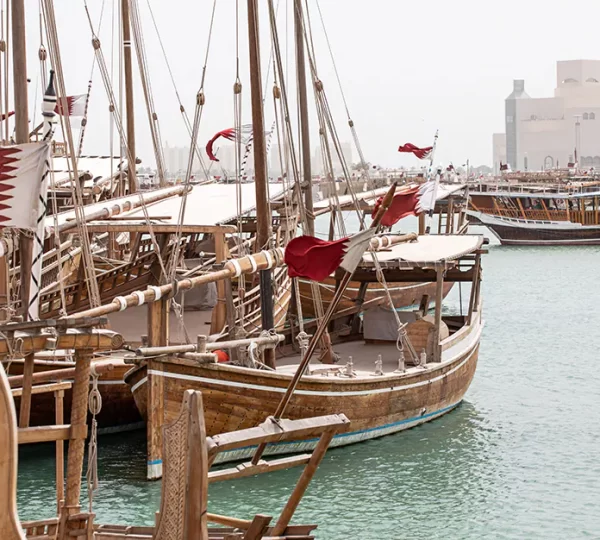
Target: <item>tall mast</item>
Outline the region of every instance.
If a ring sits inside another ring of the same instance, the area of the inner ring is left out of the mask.
[[[126,113],[127,121],[127,140],[129,161],[128,168],[128,181],[130,194],[137,191],[136,164],[135,128],[134,111],[133,81],[132,66],[131,37],[129,0],[121,0],[122,33],[123,39],[124,68],[125,82]]]
[[[266,155],[266,145],[264,129],[264,119],[260,54],[257,0],[248,0],[248,26],[252,115],[255,180],[257,225],[257,233],[255,247],[256,251],[268,249],[271,236],[271,218],[268,201]],[[262,329],[267,330],[274,328],[273,311],[272,284],[271,270],[262,270],[260,274],[261,305]],[[271,367],[275,367],[274,350],[266,349],[264,362]]]
[[[28,105],[27,86],[26,38],[25,31],[25,13],[24,0],[11,0],[12,20],[12,42],[13,64],[13,76],[15,109],[16,129],[16,143],[21,144],[29,142]]]
[[[12,22],[13,83],[14,87],[15,116],[16,128],[16,144],[29,143],[28,102],[25,21],[25,11],[24,0],[11,0]],[[33,249],[33,237],[21,232],[19,239],[20,276],[21,314],[27,318],[31,279],[31,265]]]
[[[314,237],[313,194],[312,189],[311,156],[308,115],[306,75],[303,32],[303,28],[302,7],[301,0],[294,0],[294,12],[297,77],[300,121],[301,141],[301,148],[303,179],[304,199],[307,219],[307,234]]]

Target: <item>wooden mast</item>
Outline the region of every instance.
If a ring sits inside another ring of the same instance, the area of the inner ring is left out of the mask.
[[[29,143],[28,110],[27,66],[26,53],[25,17],[24,0],[11,0],[12,18],[12,38],[13,72],[16,134],[16,144]],[[33,249],[33,237],[21,231],[19,241],[21,314],[27,318],[30,290],[31,274],[31,264]]]
[[[121,0],[121,13],[122,21],[124,65],[125,87],[127,127],[128,163],[128,181],[129,193],[137,192],[136,161],[135,127],[134,112],[133,79],[132,68],[131,35],[129,7],[129,0]]]
[[[307,97],[306,73],[304,48],[303,31],[302,8],[301,0],[294,0],[294,20],[295,26],[297,78],[300,121],[301,147],[304,199],[306,213],[307,231],[308,235],[314,236],[314,215],[312,185],[311,158]]]
[[[258,5],[257,0],[248,0],[248,26],[252,115],[256,202],[257,222],[256,251],[268,249],[271,236],[271,217],[269,209],[267,185],[266,146],[264,127],[264,119],[258,19]],[[263,330],[271,330],[274,325],[273,314],[272,275],[270,270],[260,271],[261,308],[262,326]],[[264,354],[265,363],[271,367],[275,368],[275,356],[273,350],[267,349]]]

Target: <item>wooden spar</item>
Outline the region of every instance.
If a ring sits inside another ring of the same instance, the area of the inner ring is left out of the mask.
[[[84,222],[108,219],[116,215],[133,210],[142,206],[141,200],[134,201],[126,201],[122,203],[107,201],[106,206],[100,210],[90,213],[85,213]],[[175,195],[182,195],[188,187],[185,186],[177,186],[165,193],[161,190],[154,194],[142,194],[143,200],[146,205],[156,202]],[[77,221],[74,219],[58,225],[58,232],[63,233],[77,227]]]
[[[269,533],[275,537],[283,534],[295,512],[309,484],[324,456],[331,441],[335,434],[335,430],[331,429],[324,432],[312,454],[311,459],[303,471],[273,530]]]
[[[173,345],[161,347],[142,347],[135,350],[136,355],[141,357],[162,355],[167,354],[176,354],[211,351],[222,349],[228,349],[243,346],[248,346],[254,343],[258,345],[274,345],[284,340],[286,336],[280,335],[268,336],[210,343],[205,343],[204,347],[205,351],[200,351],[198,345],[188,344],[190,345]]]
[[[304,202],[306,212],[307,230],[308,235],[314,236],[314,214],[312,184],[311,157],[309,126],[305,58],[302,5],[301,0],[294,0],[294,22],[297,72],[298,100],[300,125]]]
[[[268,248],[271,235],[271,219],[268,196],[266,157],[266,146],[264,128],[264,115],[263,106],[259,35],[258,6],[258,0],[248,0],[248,22],[251,92],[253,137],[256,200],[257,232],[255,246],[256,251]],[[263,330],[269,330],[274,328],[272,282],[272,275],[270,270],[260,271],[261,311],[261,322]],[[273,350],[266,350],[264,354],[264,361],[267,366],[275,368],[275,356]]]
[[[346,272],[327,310],[309,343],[307,350],[275,412],[274,419],[280,419],[283,415],[300,379],[303,375],[328,325],[330,320],[340,301],[350,281],[353,274]],[[376,229],[379,225],[383,216],[391,204],[397,184],[393,183],[387,194],[386,194],[378,211],[371,224],[371,228]],[[252,464],[256,466],[262,455],[267,444],[263,444],[259,445],[252,459]]]
[[[134,110],[133,80],[132,67],[131,34],[129,7],[129,0],[121,0],[121,9],[124,63],[127,127],[128,165],[128,181],[129,193],[137,192],[136,161],[135,127]],[[124,190],[120,194],[125,195]]]
[[[253,273],[257,270],[268,269],[283,265],[283,248],[274,249],[237,259],[228,260],[223,270],[181,280],[177,284],[177,290],[188,290],[197,286],[238,276],[237,266],[242,274]],[[68,320],[105,315],[140,305],[138,296],[133,293],[122,297],[123,305],[118,298],[114,299],[111,303],[67,316]],[[143,303],[154,302],[161,298],[173,293],[173,284],[166,284],[161,286],[141,292]],[[159,291],[159,297],[156,296],[156,291]]]
[[[420,235],[424,235],[426,226],[425,221],[426,214],[423,212],[421,212],[418,217],[418,228],[419,226],[418,234]]]
[[[121,348],[124,342],[122,335],[104,329],[89,331],[70,330],[63,334],[60,334],[52,344],[58,350],[83,348],[93,350],[113,350]],[[14,337],[21,340],[21,352],[26,355],[33,352],[47,349],[49,339],[54,337],[47,333],[31,334],[18,332]],[[12,352],[12,346],[6,338],[0,338],[0,356],[6,356]]]
[[[17,144],[29,143],[28,89],[26,51],[25,12],[24,0],[11,0],[12,20],[13,81],[14,89],[15,117],[15,139]],[[21,230],[19,237],[19,254],[21,263],[20,286],[21,305],[20,313],[27,319],[31,279],[31,265],[33,250],[33,236]]]

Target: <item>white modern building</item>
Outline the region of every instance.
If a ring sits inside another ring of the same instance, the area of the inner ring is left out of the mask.
[[[493,136],[494,158],[494,170],[498,171],[500,162],[507,161],[512,170],[540,170],[566,166],[577,159],[581,168],[600,167],[600,60],[571,60],[557,62],[557,79],[554,97],[532,98],[526,93],[524,80],[515,80],[512,93],[505,101],[505,140],[500,133]]]

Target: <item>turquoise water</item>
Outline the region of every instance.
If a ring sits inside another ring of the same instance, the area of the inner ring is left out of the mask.
[[[351,538],[462,539],[561,539],[600,538],[600,376],[596,365],[600,343],[600,289],[598,283],[600,248],[525,248],[492,246],[484,261],[484,317],[486,322],[476,377],[461,407],[440,419],[403,433],[329,452],[302,502],[294,521],[318,523],[317,538],[334,540]],[[160,483],[145,482],[145,437],[144,432],[100,438],[100,486],[93,505],[99,521],[152,524],[160,499]],[[210,511],[244,517],[260,512],[276,515],[289,495],[299,470],[292,470],[210,486]],[[19,506],[23,520],[53,515],[54,505],[52,446],[22,449],[19,480]],[[445,304],[449,311],[458,310],[458,292],[455,287]]]

